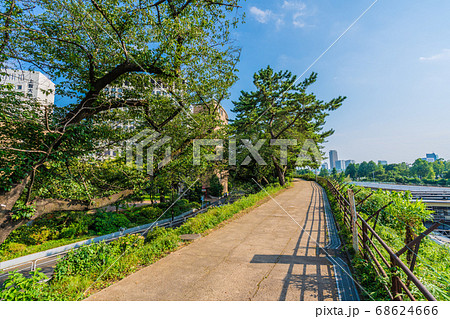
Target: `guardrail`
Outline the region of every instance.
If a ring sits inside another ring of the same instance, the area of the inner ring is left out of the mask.
[[[409,287],[410,283],[414,284],[426,299],[430,301],[437,301],[434,297],[417,277],[413,273],[420,242],[425,237],[440,225],[440,222],[436,223],[397,252],[395,253],[383,240],[375,231],[379,214],[384,209],[392,203],[384,206],[372,215],[365,219],[355,209],[371,196],[370,195],[358,203],[355,203],[353,190],[349,189],[347,197],[342,193],[338,184],[333,184],[330,180],[326,180],[326,186],[335,198],[343,215],[343,221],[346,226],[352,233],[353,247],[355,251],[360,252],[363,258],[374,263],[377,274],[391,280],[391,287],[383,284],[391,300],[400,301],[405,297],[403,293],[412,301],[416,300]],[[408,250],[413,251],[414,255],[409,265],[406,265],[399,257]],[[406,283],[401,280],[400,272],[404,273],[407,279]],[[369,225],[369,221],[373,221],[373,226]],[[382,246],[380,250],[377,246]],[[381,250],[385,250],[384,255]],[[389,256],[387,259],[385,255]]]
[[[144,234],[156,227],[176,227],[184,223],[188,219],[197,215],[198,214],[206,212],[210,207],[219,206],[230,200],[229,197],[221,197],[215,202],[203,208],[196,210],[191,210],[173,218],[169,218],[155,222],[123,230],[117,232],[78,242],[32,254],[6,261],[0,262],[0,279],[9,275],[8,273],[2,274],[1,273],[9,269],[20,268],[16,271],[22,272],[35,270],[39,264],[40,265],[51,263],[54,260],[45,262],[45,260],[66,254],[70,251],[84,246],[103,241],[109,242],[120,238],[127,235],[140,233]],[[28,267],[21,268],[22,265]]]

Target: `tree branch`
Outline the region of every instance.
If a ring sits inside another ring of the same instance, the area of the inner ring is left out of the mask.
[[[30,153],[36,153],[47,154],[47,152],[39,150],[26,150],[14,148],[8,147],[0,147],[0,150],[5,150],[16,151]]]
[[[118,37],[125,55],[127,62],[129,58],[129,57],[125,44],[123,40],[122,35],[117,29],[112,22],[108,17],[106,13],[95,0],[91,0],[91,2],[94,6],[96,8],[109,24]]]

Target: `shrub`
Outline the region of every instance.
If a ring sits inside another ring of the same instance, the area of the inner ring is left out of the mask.
[[[113,212],[108,212],[100,211],[95,214],[94,222],[91,227],[97,234],[106,234],[113,233],[117,231],[121,228],[126,228],[130,225],[130,221],[128,219],[124,214]]]
[[[143,237],[138,235],[129,235],[116,240],[109,244],[102,242],[90,245],[84,246],[76,250],[70,251],[56,266],[54,274],[54,279],[59,280],[67,276],[95,274],[111,263],[124,253],[132,250],[142,245],[144,241]]]
[[[12,253],[16,253],[25,250],[27,246],[25,244],[17,243],[6,243],[3,249]]]
[[[177,247],[180,239],[177,233],[172,229],[163,228],[155,227],[147,236],[145,242],[151,244],[155,251],[163,252],[172,250]]]
[[[31,271],[31,278],[26,278],[23,274],[15,272],[11,272],[8,278],[0,288],[0,300],[7,301],[24,301],[47,300],[51,298],[51,295],[48,288],[48,285],[43,282],[44,280],[48,279],[46,275],[40,272],[40,268],[35,271]]]
[[[41,227],[40,230],[30,235],[30,238],[34,240],[34,245],[43,243],[46,241],[56,239],[59,237],[59,231],[45,227]]]

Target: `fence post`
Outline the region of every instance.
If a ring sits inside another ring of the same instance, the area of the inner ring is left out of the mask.
[[[401,288],[399,283],[398,272],[398,268],[397,268],[395,260],[394,260],[391,255],[390,259],[391,263],[391,275],[392,285],[391,290],[394,302],[395,301],[402,301],[403,299],[401,295]]]
[[[368,240],[368,231],[367,226],[365,222],[362,222],[362,237],[363,255],[365,260],[369,261],[369,256],[367,252],[368,250],[367,242]]]
[[[348,194],[350,206],[351,216],[351,220],[353,239],[353,247],[355,251],[355,253],[358,253],[359,249],[358,242],[358,236],[357,217],[355,203],[354,195],[353,190],[349,189],[348,190]]]

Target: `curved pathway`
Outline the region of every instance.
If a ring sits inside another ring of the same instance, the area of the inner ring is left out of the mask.
[[[206,236],[175,252],[113,285],[91,296],[87,300],[312,300],[339,300],[340,296],[333,265],[319,247],[324,247],[327,243],[327,228],[324,210],[324,197],[321,188],[313,182],[295,181],[291,187],[265,203]]]

